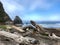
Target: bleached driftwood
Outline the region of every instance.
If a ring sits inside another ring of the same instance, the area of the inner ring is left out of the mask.
[[[60,37],[56,36],[53,32],[51,37],[50,35],[48,36],[52,39],[60,40]]]
[[[40,34],[49,34],[49,32],[47,33],[45,29],[41,26],[37,25],[36,22],[31,20],[30,22]]]
[[[0,31],[0,36],[4,36],[12,39],[16,42],[19,43],[23,43],[27,44],[29,43],[33,43],[37,40],[36,39],[28,37],[24,37],[20,35],[13,34],[5,31]]]
[[[35,21],[30,21],[31,23],[36,29],[40,34],[45,34],[49,35],[50,38],[55,38],[60,39],[60,30],[53,28],[45,28],[39,25],[37,25]],[[53,36],[50,36],[51,35]],[[57,35],[57,36],[56,37],[56,35]]]
[[[11,27],[21,32],[26,32],[20,28],[13,25]]]

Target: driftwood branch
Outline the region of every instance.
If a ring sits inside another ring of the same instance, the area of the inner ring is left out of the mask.
[[[26,32],[20,28],[13,25],[11,27],[21,32]]]
[[[46,30],[41,26],[36,24],[36,22],[31,20],[30,22],[35,28],[38,32],[42,34],[46,34]],[[48,32],[48,34],[49,34],[49,33]]]
[[[48,36],[52,39],[60,40],[60,37],[56,36],[53,32],[51,37],[50,35]]]
[[[60,39],[59,35],[60,37],[60,31],[56,29],[51,28],[53,29],[45,28],[36,24],[36,22],[32,21],[30,21],[31,23],[36,29],[40,34],[47,34],[50,39]],[[56,37],[56,35],[57,35],[57,36]]]
[[[32,43],[36,42],[36,39],[28,37],[24,37],[20,35],[13,34],[5,31],[0,31],[0,36],[4,36],[12,39],[16,42],[19,43],[24,43],[29,44],[27,43]]]

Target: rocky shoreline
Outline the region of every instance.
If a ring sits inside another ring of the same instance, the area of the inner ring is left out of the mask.
[[[8,25],[6,29],[2,29],[0,30],[0,43],[1,45],[59,45],[60,43],[59,42],[60,42],[60,37],[59,37],[59,33],[58,32],[60,32],[60,30],[58,29],[45,28],[41,26],[36,24],[36,22],[33,21],[30,21],[31,22],[31,25],[28,26],[25,26],[25,27],[18,27],[16,25]],[[49,30],[51,30],[50,32]],[[56,32],[53,31],[56,31]],[[33,25],[33,26],[32,25]],[[8,28],[9,27],[9,28]],[[57,32],[57,33],[56,33]],[[55,35],[55,36],[54,36]]]
[[[20,19],[17,15],[13,21],[12,21],[8,15],[5,11],[3,7],[3,5],[0,1],[0,45],[60,45],[60,29],[56,28],[46,28],[40,25],[36,24],[36,22],[31,20],[31,22],[30,20],[31,25],[27,25],[23,27],[23,23],[21,19]]]

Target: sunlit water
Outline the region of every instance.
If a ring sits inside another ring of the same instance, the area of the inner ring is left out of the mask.
[[[39,24],[42,25],[43,27],[50,28],[60,28],[60,24],[56,23],[57,24]]]
[[[51,28],[60,28],[60,23],[55,23],[57,24],[38,24],[44,26],[42,27]],[[30,24],[24,24],[24,26],[28,25],[32,25]]]

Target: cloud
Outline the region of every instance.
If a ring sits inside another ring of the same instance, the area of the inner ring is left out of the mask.
[[[11,12],[18,11],[18,10],[23,11],[24,9],[24,7],[20,4],[16,3],[18,2],[12,1],[12,2],[9,0],[10,1],[6,0],[1,0],[2,4],[3,2],[4,7],[7,12]]]
[[[36,14],[32,14],[25,16],[26,15],[22,16],[25,17],[24,20],[29,20],[40,21],[60,21],[60,14],[56,13],[58,14],[53,13],[55,14],[46,15],[38,14],[34,13]]]
[[[59,21],[60,19],[60,14],[53,14],[49,16],[49,20],[52,21]]]
[[[27,20],[33,20],[36,21],[34,20],[39,21],[43,20],[43,17],[41,16],[38,15],[40,14],[29,14],[28,16],[28,13],[26,17],[25,14],[22,18],[22,19]]]
[[[36,0],[31,4],[30,9],[30,10],[34,10],[38,8],[41,9],[46,10],[51,8],[53,4],[52,2],[50,3],[47,2],[47,0]]]
[[[22,17],[23,20],[35,20],[46,21],[53,20],[51,21],[59,20],[60,18],[59,19],[59,14],[52,14],[50,15],[51,12],[49,10],[53,7],[55,8],[57,6],[54,4],[57,4],[59,0],[0,0],[3,4],[5,10],[13,20],[15,18],[13,17],[17,15],[21,17]],[[43,10],[48,10],[48,11],[44,11],[46,12],[46,14],[43,14],[44,12]],[[36,9],[37,11],[37,8],[39,11],[37,15],[37,13]],[[41,11],[42,9],[42,13],[41,15],[40,13]],[[55,9],[56,11],[57,9],[58,8]],[[47,14],[48,12],[50,14]],[[39,9],[41,9],[40,11]],[[45,15],[46,15],[46,16],[45,17]]]
[[[13,1],[9,0],[0,0],[3,2],[5,10],[8,12],[20,11],[20,12],[24,11],[22,12],[29,12],[33,11],[37,9],[47,10],[51,8],[53,6],[54,2],[57,2],[53,0],[52,1],[46,0],[11,0]]]
[[[24,20],[29,20],[40,21],[59,21],[60,17],[60,14],[51,14],[46,16],[39,14],[32,14],[25,16],[25,15],[21,18]]]
[[[0,0],[3,4],[3,6],[5,10],[12,19],[14,19],[15,16],[18,15],[18,12],[23,12],[24,10],[24,6],[20,4],[13,0],[12,1],[10,0]],[[20,15],[20,14],[19,13],[19,15]]]

